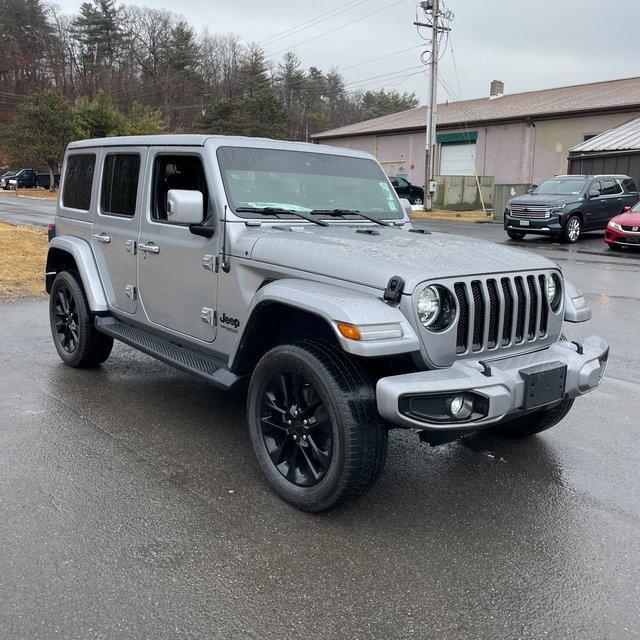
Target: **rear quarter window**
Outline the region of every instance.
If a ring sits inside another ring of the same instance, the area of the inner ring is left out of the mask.
[[[638,190],[634,180],[632,179],[628,178],[622,180],[622,186],[625,192],[637,192]]]
[[[95,154],[76,154],[68,156],[62,193],[62,207],[67,208],[76,209],[86,211],[90,210],[93,178],[96,158]]]

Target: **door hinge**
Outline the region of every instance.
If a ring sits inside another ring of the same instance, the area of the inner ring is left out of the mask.
[[[212,326],[217,326],[217,312],[211,308],[203,307],[201,313],[201,318],[203,322]]]
[[[133,301],[137,300],[137,290],[135,286],[128,283],[125,287],[124,292],[125,290],[125,295]]]
[[[137,251],[137,244],[135,240],[129,239],[130,240],[126,240],[125,245],[126,251],[127,251],[133,255],[136,255]]]
[[[219,268],[219,258],[216,256],[207,254],[203,256],[202,261],[203,268],[217,273]]]

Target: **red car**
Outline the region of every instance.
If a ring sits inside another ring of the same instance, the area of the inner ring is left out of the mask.
[[[625,207],[625,211],[621,214],[611,219],[607,226],[605,234],[605,241],[611,249],[619,250],[624,246],[633,246],[640,247],[640,201],[631,208]]]

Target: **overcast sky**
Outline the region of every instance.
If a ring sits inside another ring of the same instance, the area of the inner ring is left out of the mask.
[[[505,92],[510,93],[640,75],[640,4],[639,0],[468,0],[445,0],[446,7],[454,12],[451,39],[460,81],[459,92],[450,46],[441,60],[441,76],[451,89],[465,99],[488,96],[490,81],[495,78],[505,81]],[[426,97],[426,83],[423,74],[405,77],[416,70],[410,70],[385,79],[368,80],[372,77],[418,66],[421,40],[414,26],[417,4],[414,0],[267,0],[221,1],[185,0],[175,3],[152,0],[132,2],[127,3],[178,11],[197,29],[207,26],[211,32],[234,32],[246,42],[262,42],[278,33],[333,10],[346,10],[320,23],[264,46],[268,56],[277,61],[283,49],[291,48],[306,66],[315,65],[325,70],[335,66],[342,70],[351,88],[393,88],[403,91],[415,91],[423,103]],[[57,0],[65,11],[77,11],[80,0]],[[375,61],[371,59],[414,46],[412,50]],[[440,103],[449,97],[441,86],[438,96]],[[338,27],[334,32],[320,35]]]

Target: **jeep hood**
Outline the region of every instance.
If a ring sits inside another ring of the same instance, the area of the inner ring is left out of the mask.
[[[370,227],[332,224],[328,227],[293,226],[288,230],[272,228],[258,235],[250,252],[251,259],[273,266],[278,266],[384,289],[392,276],[401,276],[405,281],[405,293],[411,293],[417,285],[426,280],[478,274],[498,273],[553,268],[557,268],[553,262],[538,255],[486,241],[441,233],[424,234],[410,232],[405,228]],[[366,229],[375,233],[362,232]]]

